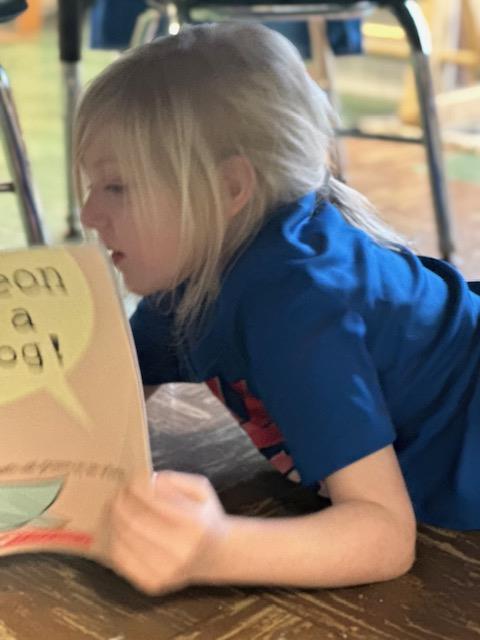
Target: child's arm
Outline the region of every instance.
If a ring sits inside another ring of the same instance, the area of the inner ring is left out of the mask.
[[[303,587],[327,587],[360,584],[394,578],[409,570],[414,559],[416,525],[411,505],[393,448],[389,446],[331,475],[326,481],[333,505],[315,514],[288,518],[250,518],[225,515],[211,486],[203,477],[168,472],[160,473],[150,487],[132,486],[120,496],[113,507],[111,561],[113,568],[147,593],[159,593],[194,583],[288,585]]]
[[[409,570],[414,560],[416,529],[415,518],[393,448],[390,446],[333,474],[326,480],[333,506],[314,514],[297,518],[260,520],[242,518],[234,520],[207,577],[212,582],[240,582],[280,584],[310,587],[327,587],[351,585],[395,578]]]

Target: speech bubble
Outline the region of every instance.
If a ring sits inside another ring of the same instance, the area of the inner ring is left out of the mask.
[[[79,265],[65,248],[42,248],[0,253],[0,404],[6,404],[44,389],[86,428],[90,430],[91,420],[68,382],[68,375],[84,355],[91,340],[94,323],[94,307],[89,285]]]

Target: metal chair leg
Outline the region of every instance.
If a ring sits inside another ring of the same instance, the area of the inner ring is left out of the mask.
[[[72,127],[75,109],[81,89],[80,77],[81,43],[81,30],[85,7],[85,3],[81,0],[57,0],[58,10],[59,52],[63,69],[64,85],[64,133],[66,162],[67,207],[68,205],[66,239],[70,240],[84,238],[79,218],[79,209],[74,188],[72,165]]]
[[[11,190],[16,192],[18,199],[21,217],[29,245],[36,244],[46,244],[46,237],[41,218],[40,210],[31,177],[31,173],[18,121],[7,74],[4,69],[0,66],[0,125],[3,135],[5,153],[12,178]]]
[[[63,62],[64,112],[64,134],[67,200],[67,230],[64,237],[69,240],[74,240],[83,238],[83,234],[79,220],[79,213],[73,177],[73,160],[72,156],[73,136],[73,126],[74,114],[81,90],[81,86],[79,66],[79,62]]]
[[[410,45],[412,53],[412,63],[415,77],[423,130],[423,137],[426,150],[431,190],[437,227],[439,251],[442,257],[447,260],[452,260],[455,252],[455,246],[452,228],[452,222],[447,190],[445,173],[442,156],[441,138],[430,66],[430,59],[431,45],[429,28],[418,4],[411,0],[405,2],[395,3],[391,8],[404,30]]]

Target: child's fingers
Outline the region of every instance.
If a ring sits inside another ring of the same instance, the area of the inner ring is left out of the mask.
[[[176,588],[184,584],[187,576],[190,559],[197,546],[197,540],[203,532],[192,522],[187,523],[188,527],[182,526],[186,522],[173,524],[159,517],[157,513],[143,513],[141,517],[132,518],[132,514],[120,506],[116,511],[112,524],[108,557],[113,568],[147,593],[156,593],[160,590]]]
[[[160,490],[158,496],[139,494],[133,488],[127,487],[119,493],[111,508],[112,527],[125,529],[132,535],[143,537],[153,540],[161,536],[171,535],[172,529],[191,524],[199,505],[198,501],[194,501],[170,487],[165,486]]]
[[[154,496],[161,496],[165,499],[171,496],[180,494],[186,498],[199,502],[205,501],[212,494],[212,488],[208,479],[204,476],[197,474],[179,472],[168,470],[164,470],[153,474],[150,482],[146,483],[143,478],[134,478],[127,486],[128,492],[134,494],[138,499],[149,503]]]
[[[112,534],[110,540],[112,550],[119,546],[129,548],[132,554],[153,560],[163,556],[168,556],[169,552],[169,542],[171,539],[171,529],[166,534],[163,530],[161,523],[144,521],[134,524],[128,521],[127,514],[119,512],[117,517],[112,524]]]
[[[190,498],[183,491],[179,491],[175,484],[168,481],[168,477],[172,472],[161,472],[158,474],[153,474],[151,480],[147,482],[142,478],[135,478],[128,483],[119,493],[117,497],[117,503],[125,504],[132,512],[137,511],[139,516],[143,510],[151,511],[159,502],[157,498],[161,496],[162,501],[177,504],[179,507],[188,505]],[[158,479],[160,475],[163,479],[160,486]]]
[[[132,540],[140,546],[147,544],[162,547],[162,540],[168,539],[175,524],[166,521],[157,514],[142,508],[137,510],[137,505],[130,503],[127,500],[123,502],[118,501],[112,506],[111,513],[111,526],[113,539]]]
[[[133,545],[131,540],[127,537],[122,537],[119,535],[115,540],[111,547],[108,560],[111,567],[114,571],[129,581],[138,589],[150,595],[157,595],[167,585],[163,585],[159,575],[156,574],[155,567],[158,563],[162,564],[162,559],[158,549],[149,549],[149,547],[139,546],[137,541]],[[154,562],[145,561],[146,558],[151,558]]]
[[[177,491],[189,498],[198,502],[204,502],[212,493],[212,488],[208,479],[204,476],[198,474],[184,473],[172,471],[162,471],[155,474],[153,481],[154,491],[156,496],[165,495],[165,493],[172,489]]]

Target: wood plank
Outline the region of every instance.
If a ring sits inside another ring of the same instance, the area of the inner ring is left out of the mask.
[[[39,629],[45,629],[48,640],[106,640],[112,638],[133,638],[137,640],[152,640],[152,637],[167,640],[188,629],[205,621],[222,610],[226,615],[239,599],[238,592],[231,589],[205,590],[191,589],[173,597],[148,598],[138,592],[111,572],[91,562],[78,558],[59,557],[45,554],[33,556],[17,556],[13,558],[2,558],[0,569],[2,588],[0,592],[0,621],[15,640],[39,640]],[[249,596],[248,601],[254,600],[256,596]]]
[[[436,100],[438,114],[441,126],[451,128],[457,126],[467,128],[470,123],[479,126],[480,100],[480,85],[465,87],[437,95]]]
[[[242,607],[235,611],[231,612],[229,616],[221,615],[212,618],[200,629],[195,629],[189,633],[176,636],[175,640],[279,640],[287,638],[302,640],[318,640],[321,636],[322,630],[312,621],[303,619],[299,615],[273,603],[259,599],[246,607]]]

